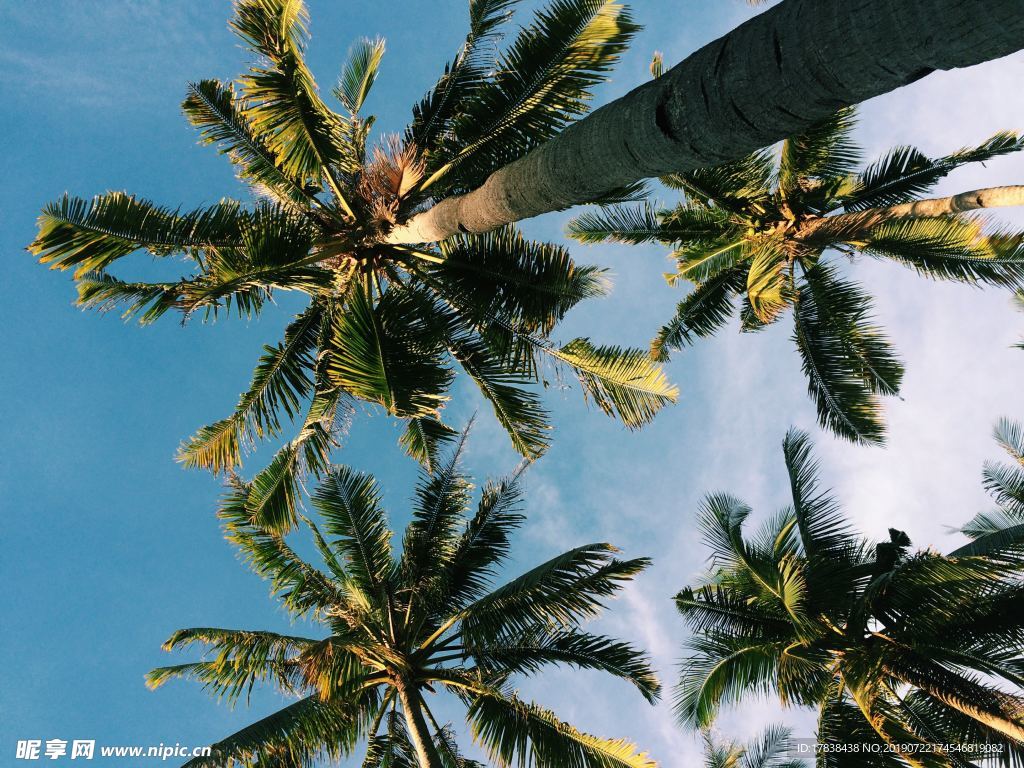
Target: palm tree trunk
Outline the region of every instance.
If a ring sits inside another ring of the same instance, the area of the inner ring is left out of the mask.
[[[902,218],[932,218],[981,209],[1024,205],[1024,186],[1003,186],[970,191],[947,197],[921,200],[880,208],[819,218],[805,224],[796,237],[801,241],[813,244],[824,245],[840,241],[862,241],[868,239],[873,228],[892,220]]]
[[[396,686],[404,715],[408,732],[416,752],[420,768],[443,768],[441,761],[432,739],[420,706],[418,691],[408,681],[399,681]]]
[[[799,132],[844,107],[893,90],[935,71],[963,67],[1004,56],[1024,47],[1024,14],[1021,0],[786,0],[698,51],[661,76],[594,112],[520,159],[493,173],[480,188],[462,197],[449,198],[396,228],[388,239],[395,244],[435,241],[460,232],[486,232],[508,223],[592,201],[638,180],[730,161]]]
[[[985,208],[1019,206],[1024,204],[1024,186],[1003,186],[970,191],[947,197],[910,202],[884,209],[890,218],[915,217],[936,217]]]

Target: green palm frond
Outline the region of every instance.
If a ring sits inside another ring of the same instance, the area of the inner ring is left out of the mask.
[[[96,309],[102,312],[123,309],[121,317],[125,320],[137,318],[140,325],[147,325],[157,320],[169,310],[177,307],[179,296],[179,287],[177,283],[170,282],[158,283],[126,282],[104,272],[85,273],[76,281],[77,295],[76,304],[84,308]]]
[[[1024,282],[1024,243],[1019,236],[1007,233],[982,233],[982,220],[959,216],[949,216],[940,218],[900,219],[882,224],[872,231],[863,245],[863,251],[895,259],[927,277],[973,283],[982,283],[1014,288]]]
[[[194,758],[185,764],[189,768],[226,768],[241,764],[300,766],[311,766],[321,759],[335,760],[352,755],[359,741],[361,729],[365,726],[366,714],[375,704],[374,692],[369,691],[353,702],[322,701],[316,696],[306,697],[242,729],[212,745],[211,756]]]
[[[503,34],[502,26],[511,18],[513,8],[520,0],[469,0],[470,28],[464,43],[453,62],[447,65],[444,73],[433,88],[413,110],[413,120],[407,131],[407,139],[427,154],[428,170],[433,173],[450,160],[453,149],[450,145],[453,123],[473,100],[479,90],[487,86],[496,53],[496,44]]]
[[[367,289],[356,289],[345,311],[334,320],[327,370],[332,382],[359,398],[377,403],[396,416],[413,417],[435,415],[446,399],[445,393],[454,375],[444,363],[445,350],[438,332],[424,316],[422,303],[405,291],[388,289],[375,302]]]
[[[467,523],[455,546],[446,574],[447,596],[459,608],[482,597],[490,580],[496,575],[496,570],[508,557],[511,535],[526,519],[521,512],[522,492],[520,477],[526,467],[525,463],[511,476],[485,484],[475,514]]]
[[[406,529],[403,541],[403,556],[400,566],[404,583],[413,592],[430,589],[440,573],[446,571],[454,554],[457,541],[457,530],[463,521],[464,510],[468,508],[472,486],[460,465],[469,431],[472,427],[471,421],[456,440],[452,452],[430,472],[421,470],[414,497],[411,521]]]
[[[678,389],[669,382],[662,369],[644,351],[613,346],[596,347],[587,339],[579,338],[558,349],[548,348],[553,357],[569,366],[575,372],[585,391],[604,413],[616,415],[628,428],[638,428],[650,422],[660,409],[678,398]]]
[[[240,82],[248,117],[253,127],[264,139],[282,171],[303,184],[317,186],[326,183],[347,213],[352,213],[342,193],[336,166],[355,171],[354,158],[346,156],[346,147],[340,139],[343,133],[343,119],[329,109],[319,96],[318,87],[303,58],[307,37],[308,14],[301,0],[238,0],[231,26],[243,41],[267,66],[253,66]]]
[[[788,473],[794,513],[800,534],[803,553],[812,562],[825,562],[834,569],[848,551],[850,541],[854,539],[854,533],[842,515],[837,501],[826,492],[819,491],[819,464],[812,454],[812,445],[808,433],[791,429],[787,434],[783,444],[783,452]]]
[[[302,180],[284,171],[279,165],[278,157],[255,127],[247,113],[248,105],[234,91],[233,87],[214,80],[205,80],[188,85],[189,92],[181,108],[188,119],[200,132],[203,143],[215,145],[238,167],[240,176],[272,194],[280,203],[304,210],[321,206],[316,197],[318,186],[307,186]]]
[[[67,195],[45,206],[38,220],[39,233],[27,249],[43,262],[63,271],[74,267],[76,279],[103,270],[113,262],[143,248],[158,257],[178,253],[196,256],[197,252],[240,247],[247,217],[236,201],[226,200],[212,206],[182,213],[121,192],[110,192],[87,200]]]
[[[828,180],[847,177],[861,160],[861,151],[854,142],[851,135],[856,125],[856,110],[852,106],[839,110],[831,117],[813,126],[800,135],[789,138],[783,143],[778,172],[780,190],[787,196],[800,189],[800,185],[811,180]]]
[[[1024,425],[1006,418],[1002,418],[997,423],[992,435],[996,441],[1010,457],[1016,463],[1024,467]]]
[[[495,354],[480,340],[463,331],[456,336],[449,337],[450,352],[476,385],[482,396],[491,404],[494,415],[510,437],[515,448],[525,457],[536,458],[543,454],[549,446],[551,428],[547,413],[537,395],[525,388],[533,381],[524,374],[509,370]]]
[[[880,330],[871,324],[869,298],[854,284],[841,281],[823,264],[804,275],[805,286],[801,287],[794,314],[795,319],[794,340],[802,358],[804,372],[808,380],[808,391],[817,408],[820,423],[835,433],[857,442],[878,443],[885,437],[878,394],[894,394],[898,392],[902,377],[902,368]]]
[[[751,259],[747,275],[746,296],[749,301],[751,310],[761,324],[769,324],[775,321],[783,311],[794,303],[795,297],[793,287],[792,267],[789,254],[785,250],[783,242],[775,237],[760,241],[745,244],[744,257]]]
[[[671,254],[677,265],[677,272],[668,278],[671,284],[680,278],[696,283],[708,281],[726,272],[732,271],[751,257],[751,250],[744,238],[734,238],[727,235],[724,239],[706,241],[702,240],[692,241],[677,249]]]
[[[752,200],[760,200],[768,194],[775,174],[775,153],[770,150],[759,150],[737,161],[670,175],[662,178],[662,182],[671,188],[683,190],[689,203],[705,207],[713,205],[731,211],[739,210],[743,204]]]
[[[624,740],[604,739],[580,732],[572,726],[557,719],[553,713],[535,704],[521,701],[516,696],[480,695],[473,701],[469,716],[475,739],[485,748],[492,760],[502,764],[559,765],[568,768],[655,768],[656,763],[644,753],[638,753],[636,745]]]
[[[314,357],[324,315],[321,305],[313,304],[286,328],[283,341],[275,346],[266,346],[255,370],[249,389],[242,395],[233,415],[227,419],[202,429],[179,450],[179,458],[186,466],[208,468],[218,473],[239,465],[241,458],[241,449],[256,439],[281,434],[281,412],[289,419],[294,419],[301,409],[302,402],[310,395],[313,383],[311,373],[315,363]]]
[[[527,332],[548,334],[573,306],[586,299],[605,295],[610,287],[604,269],[576,264],[566,249],[558,246],[529,241],[515,228],[507,227],[482,235],[458,235],[440,244],[443,260],[432,269],[434,276],[446,286],[446,291],[456,295],[478,297],[473,306],[467,307],[471,317],[474,310],[479,313],[475,319],[482,323],[494,315]]]
[[[381,38],[373,40],[362,38],[351,47],[337,86],[332,92],[342,102],[353,116],[359,113],[375,81],[386,47],[385,41]]]
[[[622,561],[614,557],[615,548],[607,544],[591,544],[568,551],[510,581],[467,607],[462,622],[463,637],[479,643],[506,633],[527,631],[550,624],[572,627],[584,619],[595,616],[602,606],[601,600],[615,593],[621,584],[648,566],[649,560],[642,558]]]
[[[248,698],[255,684],[271,680],[286,691],[295,692],[300,684],[301,670],[293,658],[316,645],[316,640],[267,632],[258,632],[213,628],[193,628],[176,631],[164,644],[164,650],[180,649],[196,643],[208,646],[210,652],[216,652],[216,658],[211,661],[157,668],[146,674],[147,686],[154,690],[173,678],[184,678],[198,681],[219,700],[232,704],[243,694]]]
[[[550,665],[561,664],[603,671],[631,682],[649,702],[654,703],[659,696],[660,685],[646,658],[630,645],[602,636],[571,630],[554,632],[539,632],[505,641],[500,640],[487,644],[482,650],[470,649],[473,659],[484,669],[523,674],[537,674]]]
[[[365,589],[372,592],[380,589],[391,579],[395,566],[391,552],[391,531],[388,526],[385,514],[380,505],[381,495],[380,489],[372,476],[356,472],[346,467],[335,467],[312,495],[312,504],[326,522],[325,528],[328,534],[337,537],[331,544],[343,556],[350,574]]]
[[[253,525],[249,508],[250,486],[236,479],[229,482],[228,490],[222,498],[218,516],[224,524],[225,538],[238,548],[243,558],[255,573],[270,580],[272,593],[277,596],[288,609],[299,615],[321,610],[333,605],[343,605],[347,600],[346,595],[322,572],[306,563],[294,552],[281,535]]]
[[[633,244],[668,241],[662,231],[662,222],[657,210],[651,203],[640,206],[610,206],[586,212],[572,219],[567,226],[566,235],[580,242],[591,244],[606,242]]]
[[[912,201],[930,190],[939,181],[960,166],[974,162],[983,162],[992,158],[1024,149],[1024,139],[1014,132],[1002,131],[976,147],[964,148],[946,156],[933,159],[929,158],[913,147],[906,146],[896,147],[859,174],[851,191],[844,194],[840,197],[843,208],[848,211],[860,211]]]
[[[440,188],[454,190],[477,187],[491,172],[522,156],[536,145],[559,132],[569,122],[586,112],[593,88],[604,80],[637,29],[625,7],[614,0],[552,0],[549,6],[537,12],[534,23],[523,27],[507,49],[499,54],[494,76],[473,90],[473,100],[467,101],[452,125],[450,159],[434,176],[444,175]],[[459,186],[452,189],[455,178]]]
[[[651,355],[654,360],[667,361],[671,350],[677,350],[693,343],[693,337],[705,338],[712,335],[734,315],[734,304],[736,296],[746,289],[746,275],[743,269],[733,269],[720,272],[706,281],[697,285],[691,293],[677,305],[676,314],[667,324],[662,327],[651,345]]]
[[[416,417],[408,420],[405,430],[400,439],[400,443],[409,455],[421,464],[428,472],[432,472],[436,464],[440,448],[457,437],[458,433],[453,429],[437,419],[429,417]]]
[[[776,642],[738,640],[723,636],[696,636],[687,646],[696,654],[683,661],[682,683],[677,689],[674,704],[675,712],[681,724],[705,728],[713,723],[718,712],[723,706],[737,702],[747,695],[771,691],[783,646]]]

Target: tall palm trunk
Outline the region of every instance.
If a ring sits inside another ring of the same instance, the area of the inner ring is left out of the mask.
[[[804,225],[797,236],[799,240],[810,243],[818,241],[824,245],[838,240],[858,241],[867,239],[873,229],[886,222],[901,218],[932,218],[976,210],[999,207],[1024,206],[1024,186],[1003,186],[969,191],[948,197],[920,200],[887,207],[877,208],[815,219]]]
[[[508,223],[592,201],[637,180],[732,161],[752,151],[798,133],[841,108],[893,90],[935,71],[968,66],[1007,55],[1024,47],[1024,2],[1020,0],[787,0],[699,50],[660,77],[601,108],[520,159],[493,173],[480,188],[462,197],[449,198],[393,230],[389,239],[396,244],[435,241],[460,232],[486,232]]]
[[[435,747],[421,709],[418,691],[408,681],[402,680],[397,683],[396,687],[404,715],[408,732],[416,752],[420,768],[444,768]]]

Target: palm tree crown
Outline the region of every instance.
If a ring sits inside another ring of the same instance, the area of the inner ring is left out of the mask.
[[[964,212],[982,207],[1024,204],[1024,186],[981,191],[943,200],[912,203],[954,169],[1024,148],[1024,140],[1012,133],[999,133],[980,145],[931,159],[913,147],[898,147],[859,173],[861,154],[851,139],[856,117],[851,107],[774,149],[760,150],[735,163],[663,177],[664,184],[686,195],[674,209],[658,210],[653,206],[614,207],[577,217],[568,232],[579,241],[660,242],[673,245],[676,271],[665,276],[671,285],[683,279],[696,285],[652,343],[652,356],[662,361],[673,351],[714,333],[732,317],[737,299],[742,298],[741,328],[753,332],[779,320],[787,309],[792,309],[795,341],[822,426],[848,439],[872,444],[884,440],[879,395],[898,395],[904,368],[872,316],[871,299],[861,286],[844,278],[828,256],[865,254],[893,259],[931,278],[1010,287],[1024,282],[1024,246],[1021,236],[998,230],[983,233],[981,220]],[[658,76],[661,64],[656,56],[651,72]]]
[[[839,750],[818,753],[818,765],[835,766],[853,760],[872,765],[970,766],[975,759],[998,758],[1003,765],[1017,765],[1024,756],[1024,620],[1021,537],[988,538],[983,549],[976,542],[944,555],[931,550],[910,553],[907,534],[891,529],[888,541],[874,545],[855,535],[840,514],[836,501],[818,487],[817,468],[807,436],[792,430],[783,445],[793,504],[769,519],[755,536],[745,536],[743,528],[751,508],[727,494],[709,495],[699,516],[705,540],[712,552],[710,572],[701,582],[678,593],[677,606],[694,632],[676,698],[677,714],[685,723],[707,727],[722,706],[755,692],[775,694],[783,704],[818,708],[818,741],[823,744],[856,743],[874,748],[852,758]]]
[[[201,643],[216,654],[212,660],[157,669],[148,676],[153,688],[175,676],[199,680],[215,695],[232,702],[258,682],[270,682],[299,701],[215,744],[212,757],[195,759],[189,766],[266,765],[309,765],[318,758],[350,755],[362,740],[369,741],[365,766],[419,765],[423,768],[463,765],[449,728],[441,728],[430,712],[424,695],[443,688],[464,703],[474,739],[498,765],[563,765],[572,768],[652,768],[655,764],[626,741],[596,738],[579,731],[539,705],[520,699],[509,683],[515,675],[531,675],[557,663],[604,671],[628,681],[651,703],[659,697],[659,685],[645,657],[627,644],[581,630],[581,622],[600,613],[604,601],[649,564],[647,559],[619,560],[610,544],[589,544],[568,551],[494,589],[492,582],[508,553],[510,535],[521,523],[519,473],[484,487],[474,514],[468,515],[473,487],[458,466],[465,434],[454,452],[430,473],[422,470],[400,557],[392,556],[392,535],[380,504],[381,492],[373,476],[334,466],[312,496],[312,504],[323,520],[324,532],[311,520],[306,520],[326,571],[304,562],[280,535],[252,525],[245,503],[252,488],[237,480],[220,510],[228,535],[257,573],[271,580],[273,592],[295,618],[313,618],[327,636],[309,638],[254,631],[202,628],[179,630],[165,643],[168,650]]]
[[[677,393],[643,351],[596,345],[583,337],[560,346],[549,340],[553,328],[572,306],[607,289],[602,269],[576,265],[562,247],[527,240],[511,227],[482,236],[461,235],[415,248],[386,242],[391,227],[422,207],[479,185],[490,172],[529,150],[586,111],[592,88],[602,81],[637,28],[625,8],[613,0],[554,0],[501,51],[497,47],[517,0],[471,0],[469,35],[433,89],[413,108],[413,119],[403,135],[366,150],[373,118],[360,115],[385,50],[382,40],[356,43],[333,92],[346,111],[337,113],[323,100],[303,57],[308,20],[301,0],[237,0],[231,26],[258,61],[236,84],[207,80],[191,84],[182,108],[205,142],[221,149],[259,198],[251,206],[229,200],[185,213],[117,191],[86,200],[67,196],[44,209],[31,251],[55,269],[74,270],[81,306],[118,308],[148,324],[173,308],[186,317],[259,313],[278,290],[300,291],[311,297],[307,308],[290,323],[280,343],[267,346],[233,415],[200,430],[180,448],[184,463],[221,472],[239,466],[244,450],[257,440],[282,434],[284,421],[299,418],[299,431],[258,477],[250,508],[261,523],[279,529],[295,524],[296,479],[301,471],[326,472],[329,451],[354,398],[378,405],[409,423],[401,442],[411,454],[428,464],[439,443],[456,437],[439,419],[457,364],[474,381],[522,455],[534,458],[547,448],[549,425],[538,395],[526,387],[554,369],[571,371],[594,403],[632,428],[644,424]],[[183,255],[192,273],[170,282],[126,282],[107,271],[117,261],[142,249],[158,257]]]

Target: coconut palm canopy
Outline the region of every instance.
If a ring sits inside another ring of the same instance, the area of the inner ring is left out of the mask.
[[[318,567],[305,562],[282,536],[253,525],[245,503],[252,489],[238,480],[225,498],[220,514],[229,538],[256,572],[270,580],[273,593],[296,619],[312,619],[321,635],[311,638],[245,630],[202,628],[179,630],[165,643],[168,650],[201,644],[214,654],[209,660],[156,669],[147,678],[154,688],[175,677],[197,679],[213,694],[232,703],[258,683],[270,683],[298,701],[213,745],[212,756],[192,760],[188,766],[267,765],[307,766],[322,758],[347,756],[368,745],[364,766],[472,766],[461,758],[451,727],[437,723],[427,703],[428,694],[447,692],[464,704],[473,738],[498,765],[561,765],[573,768],[652,768],[656,765],[627,741],[597,738],[579,731],[539,705],[519,698],[511,682],[562,664],[606,672],[632,684],[646,701],[656,702],[660,688],[645,656],[627,644],[583,630],[582,623],[600,613],[606,600],[649,564],[647,559],[618,560],[615,548],[603,542],[576,547],[495,588],[493,583],[510,550],[510,537],[522,523],[520,473],[485,485],[471,514],[472,485],[458,464],[466,435],[432,473],[423,470],[414,494],[412,519],[403,536],[400,556],[395,557],[379,485],[372,476],[344,467],[332,467],[312,496],[312,505],[322,520],[323,534],[313,520],[305,520],[323,563]]]
[[[752,509],[727,493],[707,496],[698,520],[711,555],[708,575],[676,596],[677,607],[693,631],[675,703],[681,721],[708,727],[722,707],[753,693],[777,696],[783,705],[817,708],[819,743],[869,745],[855,757],[838,750],[817,755],[820,766],[874,765],[966,766],[985,758],[1016,766],[1024,756],[1024,593],[1024,537],[1019,530],[992,530],[979,518],[969,527],[976,540],[945,555],[932,550],[912,552],[907,534],[891,529],[888,540],[875,545],[851,531],[833,498],[819,486],[818,469],[806,434],[791,430],[783,445],[793,502],[749,536],[743,526]],[[1005,509],[1004,493],[1019,486],[989,466],[987,483]],[[1019,453],[1021,429],[1004,423],[1000,432]],[[958,752],[941,745],[958,745]]]
[[[885,430],[879,396],[899,394],[904,367],[873,315],[872,299],[863,288],[846,277],[836,260],[866,255],[893,260],[934,279],[1013,289],[1024,281],[1024,242],[1020,234],[992,226],[969,211],[1003,205],[1024,205],[1024,186],[980,190],[949,198],[924,201],[920,198],[956,168],[1023,149],[1024,140],[1012,132],[999,133],[977,146],[932,159],[911,146],[899,146],[859,172],[861,153],[854,143],[855,113],[852,107],[774,149],[760,150],[735,163],[664,177],[662,182],[685,196],[673,209],[659,209],[655,205],[619,206],[582,214],[569,224],[569,234],[582,242],[663,243],[672,245],[676,269],[665,277],[671,285],[686,281],[695,285],[651,343],[651,355],[659,360],[718,331],[732,317],[739,302],[742,331],[754,332],[778,321],[791,310],[794,338],[821,425],[845,438],[864,443],[882,443]],[[651,72],[660,75],[660,57],[656,57]]]
[[[600,269],[576,265],[562,247],[527,240],[511,227],[482,236],[459,235],[433,245],[411,247],[386,243],[389,229],[421,207],[479,185],[493,170],[518,157],[586,111],[593,87],[602,82],[637,28],[624,6],[612,0],[554,0],[502,47],[516,0],[472,0],[467,40],[435,85],[418,104],[404,134],[366,148],[373,118],[360,114],[384,53],[382,40],[354,44],[333,94],[343,112],[328,105],[303,59],[308,18],[299,0],[237,0],[231,26],[257,61],[236,83],[207,80],[189,84],[183,110],[202,138],[226,155],[257,198],[252,204],[229,200],[190,211],[167,208],[119,191],[85,199],[66,196],[44,209],[31,251],[52,268],[74,271],[80,304],[152,322],[171,310],[209,320],[231,313],[248,318],[264,310],[278,290],[308,294],[309,306],[290,323],[281,342],[267,346],[233,415],[199,430],[179,451],[185,464],[220,472],[237,468],[248,445],[284,434],[287,421],[298,420],[297,433],[256,477],[249,509],[262,524],[281,530],[296,521],[296,479],[306,469],[320,475],[353,399],[375,404],[409,424],[401,441],[411,455],[429,464],[438,444],[455,436],[439,418],[458,366],[473,380],[521,454],[534,458],[548,447],[548,417],[532,384],[567,370],[597,406],[630,427],[642,426],[677,393],[643,351],[596,345],[582,337],[559,346],[549,336],[566,312],[581,300],[603,294],[608,283]],[[184,258],[190,273],[168,282],[142,283],[117,278],[108,270],[137,251]]]

